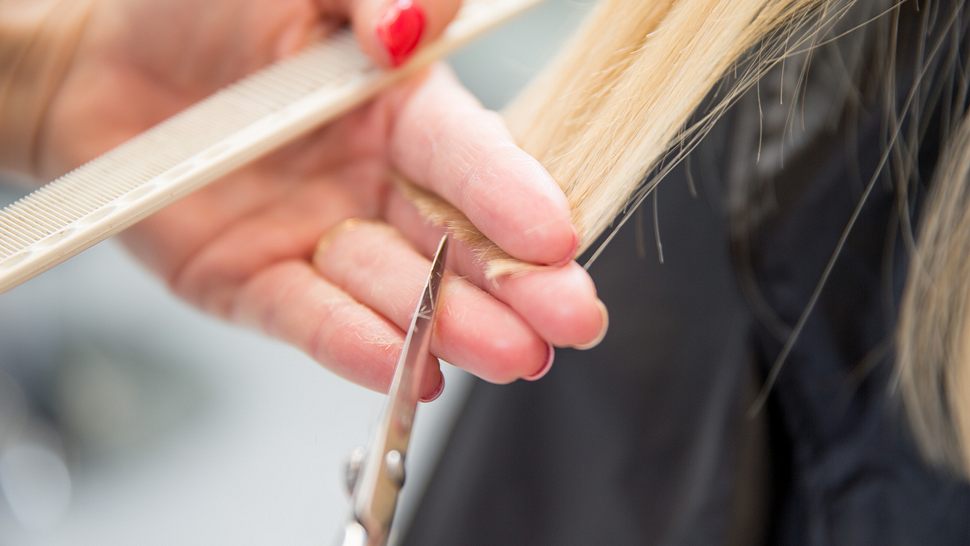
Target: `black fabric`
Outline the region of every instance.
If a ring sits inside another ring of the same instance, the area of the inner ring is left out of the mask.
[[[970,485],[928,467],[920,460],[892,391],[892,335],[907,268],[895,187],[890,177],[877,182],[819,300],[779,376],[764,411],[752,419],[745,414],[803,310],[872,173],[879,167],[889,132],[884,111],[870,103],[852,108],[829,100],[839,76],[820,65],[805,86],[805,122],[792,129],[790,107],[759,108],[756,96],[740,102],[692,156],[691,164],[674,171],[658,192],[659,227],[665,261],[660,264],[654,242],[652,203],[649,199],[590,270],[612,315],[610,332],[603,344],[590,352],[561,351],[551,375],[539,382],[499,386],[476,382],[404,544],[415,546],[462,545],[887,545],[970,545]],[[912,207],[918,211],[922,185],[931,178],[939,144],[941,114],[931,111],[919,120],[930,127],[922,143],[919,168],[912,174]],[[904,97],[919,69],[911,54],[919,54],[905,24],[901,31],[897,96]],[[844,63],[865,62],[866,36],[836,51]],[[759,92],[770,97],[802,83],[768,76]],[[697,196],[692,196],[690,178],[698,182]],[[787,74],[801,73],[796,60]],[[914,10],[901,15],[919,21]]]
[[[476,382],[406,544],[421,545],[462,545],[717,544],[733,524],[729,508],[736,488],[740,429],[746,426],[742,396],[751,379],[750,323],[731,278],[724,219],[711,205],[718,196],[691,197],[683,177],[674,177],[660,194],[660,222],[665,248],[665,263],[660,265],[653,245],[638,259],[637,222],[631,221],[592,269],[602,298],[612,312],[611,331],[602,345],[590,352],[560,351],[552,372],[540,382],[497,386]]]

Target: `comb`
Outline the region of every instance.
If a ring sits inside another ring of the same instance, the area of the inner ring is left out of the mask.
[[[5,292],[107,238],[220,177],[283,146],[358,106],[386,87],[541,1],[537,0],[466,0],[457,17],[438,40],[422,48],[405,66],[392,72],[379,69],[360,51],[350,30],[341,29],[325,40],[228,87],[127,142],[0,210],[0,293]]]

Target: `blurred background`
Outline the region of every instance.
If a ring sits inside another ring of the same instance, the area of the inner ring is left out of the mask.
[[[368,443],[384,398],[342,381],[291,348],[207,318],[173,298],[110,240],[0,298],[0,546],[277,544],[284,545],[331,545],[349,514],[342,476],[344,461],[353,448]],[[588,7],[588,2],[546,0],[542,6],[463,50],[451,60],[460,77],[486,105],[499,109],[542,66]],[[444,397],[420,410],[405,502],[398,523],[403,526],[418,497],[465,390],[462,372],[446,366],[447,388]],[[0,206],[17,198],[18,190],[0,183]]]

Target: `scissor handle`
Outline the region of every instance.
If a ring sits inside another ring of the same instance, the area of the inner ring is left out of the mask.
[[[373,546],[368,543],[368,536],[366,531],[362,525],[356,521],[352,521],[346,525],[341,541],[338,546]]]

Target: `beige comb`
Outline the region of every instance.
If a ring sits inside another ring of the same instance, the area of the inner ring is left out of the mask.
[[[267,68],[223,90],[122,145],[0,210],[0,294],[124,229],[216,179],[304,135],[374,96],[378,91],[539,2],[535,0],[466,0],[458,16],[438,40],[422,49],[405,67],[396,71],[381,71],[360,51],[350,30],[343,30],[294,57]]]

